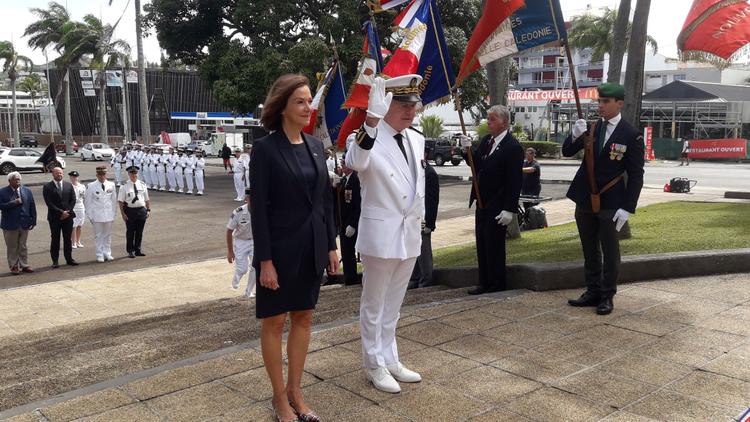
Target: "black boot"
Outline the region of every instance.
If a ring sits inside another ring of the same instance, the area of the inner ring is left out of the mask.
[[[591,307],[598,306],[601,301],[599,294],[586,290],[578,299],[572,299],[567,301],[570,306],[581,307]]]
[[[597,307],[596,312],[598,315],[605,315],[610,314],[613,310],[613,301],[612,297],[605,297],[607,298],[602,298],[601,302],[599,303]]]

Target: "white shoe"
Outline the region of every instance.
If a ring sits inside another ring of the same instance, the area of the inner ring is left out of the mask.
[[[96,261],[101,263],[105,262],[105,258],[102,256],[97,256],[96,259]]]
[[[385,367],[379,367],[374,370],[365,369],[366,376],[376,389],[390,393],[399,393],[401,390],[400,386]]]
[[[254,298],[256,297],[255,293],[251,292],[248,294],[247,292],[245,295],[246,298]]]
[[[79,242],[77,245],[78,248],[83,248],[84,246],[83,244]]]
[[[169,191],[170,192],[174,193],[176,191],[174,190],[176,189],[173,188],[169,189]]]
[[[76,249],[78,248],[77,244],[72,244],[72,249]]]
[[[235,198],[234,201],[238,202],[242,202],[245,200],[241,198]]]
[[[192,195],[193,194],[192,190],[189,190],[184,193],[188,194]]]
[[[203,195],[203,191],[199,191],[198,190],[197,195]]]
[[[165,191],[166,189],[162,187],[163,188],[159,188],[159,191]]]
[[[112,261],[114,260],[114,258],[111,254],[107,254],[105,257],[105,260]]]
[[[182,189],[178,189],[177,192],[178,193],[183,193],[183,190]]]
[[[399,362],[398,363],[390,364],[386,365],[386,368],[393,378],[401,382],[409,383],[413,383],[420,382],[422,379],[420,374],[408,369]]]

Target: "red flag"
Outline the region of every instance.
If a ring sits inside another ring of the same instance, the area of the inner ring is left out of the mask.
[[[516,10],[525,5],[523,0],[487,0],[480,19],[476,26],[468,43],[466,50],[457,79],[457,84],[459,84],[472,73],[477,70],[480,66],[477,54],[482,46],[492,35],[503,22]]]
[[[746,0],[694,0],[693,4],[677,40],[678,48],[685,59],[709,59],[717,57],[729,62],[732,55],[748,43],[750,39],[750,6]]]
[[[343,123],[337,141],[337,145],[340,150],[346,147],[346,140],[349,135],[361,127],[364,123],[367,114],[365,110],[358,108],[353,108]]]

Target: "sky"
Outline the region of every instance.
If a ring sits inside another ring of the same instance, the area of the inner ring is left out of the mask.
[[[660,53],[670,57],[677,57],[676,39],[692,2],[685,0],[653,0],[651,4],[648,33],[656,39]],[[112,0],[112,6],[108,6],[109,0],[56,0],[66,6],[74,19],[80,19],[87,14],[93,14],[102,18],[104,22],[112,24],[120,17],[127,4],[127,10],[115,33],[115,37],[128,41],[132,45],[134,58],[136,42],[135,38],[134,7],[132,0]],[[36,19],[28,10],[33,7],[46,8],[49,0],[0,0],[0,14],[4,23],[0,26],[0,40],[13,40],[20,53],[31,58],[34,63],[46,63],[42,52],[31,50],[22,36],[27,25]],[[585,13],[588,8],[595,13],[605,7],[617,8],[620,0],[560,0],[564,18],[568,20],[577,15]],[[152,34],[144,40],[144,51],[147,61],[158,62],[160,57],[160,50],[156,36]],[[142,5],[151,2],[148,0],[141,0]],[[50,60],[57,56],[50,52]],[[637,0],[632,0],[633,9]]]

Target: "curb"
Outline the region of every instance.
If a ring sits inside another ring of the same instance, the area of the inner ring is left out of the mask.
[[[750,272],[750,248],[741,249],[655,254],[623,257],[620,268],[618,283],[645,281],[669,278],[677,278]],[[585,287],[583,261],[530,264],[515,264],[507,266],[507,289],[526,289],[536,291],[542,291]],[[474,286],[478,285],[478,269],[474,267],[456,267],[450,268],[435,269],[433,276],[435,283],[454,288]]]
[[[750,192],[734,191],[728,191],[724,193],[724,198],[735,199],[745,199],[750,200]]]

